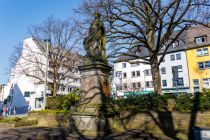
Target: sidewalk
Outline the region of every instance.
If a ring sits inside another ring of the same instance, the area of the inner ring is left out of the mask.
[[[11,115],[6,117],[6,118],[11,117],[27,117],[28,114],[26,113],[22,113],[24,114],[14,114],[16,115],[12,114]],[[3,117],[1,114],[0,117]]]

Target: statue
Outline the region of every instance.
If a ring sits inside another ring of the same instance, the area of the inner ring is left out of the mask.
[[[100,18],[100,13],[96,12],[95,15],[95,20],[93,20],[89,28],[88,36],[86,37],[85,38],[83,44],[87,54],[85,55],[89,58],[94,61],[99,60],[106,62],[105,46],[106,44],[106,33],[104,25]]]

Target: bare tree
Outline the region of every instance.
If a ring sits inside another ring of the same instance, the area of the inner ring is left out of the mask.
[[[168,1],[154,0],[95,0],[84,0],[80,6],[79,10],[74,10],[78,13],[84,15],[92,15],[95,11],[99,11],[102,15],[102,19],[104,20],[107,32],[108,44],[108,49],[112,49],[110,56],[126,55],[136,59],[141,58],[144,63],[151,65],[152,74],[154,85],[154,91],[159,94],[162,94],[160,73],[159,66],[163,59],[170,46],[178,39],[180,39],[180,35],[191,26],[199,24],[203,26],[208,26],[209,16],[210,18],[209,6],[209,2],[204,0],[170,0]],[[145,49],[148,54],[144,54],[145,58],[138,54],[141,52],[144,52]],[[160,50],[164,47],[165,48],[163,52]],[[158,60],[158,54],[159,56],[161,52],[160,58]]]
[[[53,96],[56,96],[57,92],[61,89],[67,85],[63,84],[70,84],[67,82],[63,82],[63,80],[68,79],[72,79],[77,78],[75,74],[75,69],[76,71],[79,64],[80,66],[81,59],[80,55],[76,52],[79,50],[78,45],[77,46],[78,41],[76,33],[76,29],[69,20],[61,20],[50,17],[45,21],[41,24],[32,26],[29,28],[29,32],[33,39],[33,40],[38,48],[34,48],[26,44],[22,45],[25,47],[20,47],[20,45],[16,46],[13,54],[12,54],[10,59],[12,66],[15,66],[15,70],[12,71],[13,75],[19,76],[23,74],[31,78],[35,84],[44,84],[46,73],[48,78],[47,80],[47,84]],[[49,62],[48,65],[48,73],[45,72],[46,64],[46,59],[47,57]],[[47,43],[43,40],[49,40],[48,49],[48,55],[47,52]]]

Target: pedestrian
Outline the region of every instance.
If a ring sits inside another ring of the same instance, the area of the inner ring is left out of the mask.
[[[6,107],[6,116],[8,116],[8,112],[9,112],[7,105]]]
[[[16,107],[14,107],[13,112],[14,115],[16,115]]]
[[[3,108],[3,116],[5,119],[7,111],[7,107],[5,105]]]
[[[11,103],[8,109],[8,116],[11,116],[11,112],[12,110]]]
[[[31,107],[28,103],[28,112],[30,112],[31,108]]]

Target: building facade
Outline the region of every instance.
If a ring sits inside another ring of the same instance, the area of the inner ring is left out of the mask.
[[[188,37],[190,41],[189,47],[190,48],[186,50],[188,62],[189,71],[190,81],[190,88],[192,92],[197,92],[202,91],[203,88],[205,88],[209,89],[210,87],[210,43],[210,29],[208,28],[197,27],[190,30],[189,37]]]
[[[159,66],[161,77],[161,82],[163,93],[178,93],[183,92],[188,93],[192,93],[200,91],[204,88],[210,88],[210,57],[209,53],[210,45],[210,29],[200,26],[194,26],[183,32],[179,38],[169,47],[164,57],[163,61]],[[142,91],[147,90],[152,90],[153,86],[151,73],[151,69],[150,65],[142,63],[137,64],[132,64],[133,61],[144,61],[140,59],[134,59],[127,56],[123,56],[115,61],[114,68],[115,75],[114,80],[115,86],[118,91],[121,91],[119,96],[124,96],[125,92],[136,89]],[[148,57],[146,50],[141,52],[143,54],[139,53],[140,58],[143,57]],[[164,47],[160,51],[158,55],[159,57],[163,55]],[[130,84],[131,89],[123,87],[128,87],[128,84]],[[128,83],[127,85],[123,83]],[[137,83],[136,85],[132,83]],[[131,66],[135,65],[135,67]]]
[[[2,104],[6,98],[8,107],[9,106],[15,107],[19,110],[24,106],[33,110],[39,110],[43,108],[43,101],[45,94],[45,84],[43,81],[46,81],[46,95],[51,97],[52,93],[52,88],[54,84],[53,79],[53,67],[53,61],[51,61],[53,58],[53,52],[49,52],[49,55],[46,55],[46,53],[39,45],[35,39],[31,38],[28,38],[23,41],[23,47],[21,55],[17,62],[15,66],[11,71],[10,81],[4,87],[2,99],[1,98]],[[60,79],[59,86],[56,86],[57,94],[67,94],[76,88],[80,86],[80,74],[76,65],[74,64],[81,61],[77,58],[76,60],[70,62],[70,66],[66,65],[62,65],[57,72]],[[73,70],[72,68],[67,74],[66,70],[73,66],[74,65]],[[47,71],[47,76],[45,80],[45,71]],[[69,56],[64,59],[73,59]],[[11,96],[13,100],[7,100]],[[32,63],[36,60],[39,63]],[[28,72],[24,74],[23,70]],[[66,74],[66,76],[62,75]],[[69,60],[64,60],[67,61]]]

